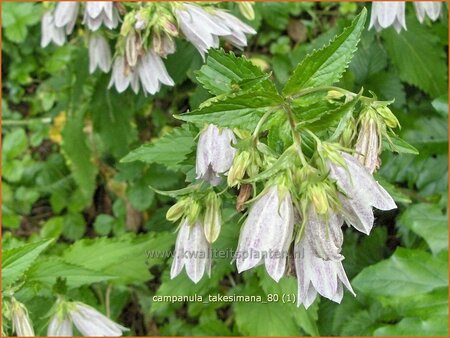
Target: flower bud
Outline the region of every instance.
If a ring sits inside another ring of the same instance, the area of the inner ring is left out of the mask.
[[[184,198],[184,199],[179,200],[179,201],[169,208],[166,214],[166,219],[172,222],[175,222],[183,216],[189,203],[189,199]]]
[[[348,120],[346,125],[340,137],[340,144],[345,147],[350,148],[353,140],[356,127],[354,118],[352,118]]]
[[[190,206],[186,212],[187,219],[189,224],[194,224],[197,220],[199,217],[201,211],[201,207],[199,203],[195,200],[191,199],[190,202]]]
[[[384,120],[384,121],[389,128],[395,128],[399,126],[399,122],[395,115],[392,112],[387,106],[381,106],[376,109],[378,114],[382,116]]]
[[[206,204],[204,222],[204,230],[206,239],[209,243],[213,243],[218,237],[220,232],[221,226],[221,201],[215,192],[211,191],[206,198]]]
[[[329,92],[328,90],[327,97],[326,95],[327,100],[338,100],[342,98],[345,94],[342,93],[342,92],[334,90],[330,90]]]
[[[251,156],[249,151],[242,151],[236,156],[234,161],[229,171],[227,181],[229,186],[232,187],[236,186],[243,177],[244,177],[245,173],[251,162]]]
[[[238,2],[239,9],[241,13],[246,19],[250,20],[254,20],[255,16],[255,15],[253,7],[253,2],[244,1],[242,2]]]
[[[127,36],[131,31],[136,20],[133,14],[135,13],[131,12],[126,15],[125,14],[124,20],[121,27],[120,35],[125,36]]]
[[[139,48],[138,44],[138,40],[137,36],[133,30],[132,32],[131,32],[127,35],[125,45],[125,54],[127,62],[130,67],[132,67],[136,66],[138,58],[140,46]]]
[[[329,205],[328,200],[325,189],[324,189],[319,185],[315,185],[310,188],[310,196],[311,200],[314,205],[316,212],[321,215],[326,214],[328,211]]]
[[[17,336],[35,336],[34,331],[25,305],[19,302],[15,298],[11,298],[10,311],[11,318],[13,325],[13,329]]]
[[[368,169],[370,173],[372,173],[379,168],[380,164],[379,156],[381,152],[381,145],[382,147],[380,129],[378,125],[376,120],[369,116],[362,119],[359,131],[358,138],[355,145],[357,154],[356,156],[360,163]]]
[[[164,58],[168,55],[173,54],[175,51],[175,44],[173,40],[168,36],[165,33],[161,34],[156,32],[153,34],[152,45],[153,51],[160,56]]]

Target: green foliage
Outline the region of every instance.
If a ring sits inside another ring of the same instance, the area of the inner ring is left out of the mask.
[[[400,79],[423,90],[432,97],[436,97],[447,92],[447,66],[445,60],[445,54],[442,48],[435,48],[440,44],[438,38],[429,34],[427,27],[419,24],[415,18],[409,16],[409,20],[407,20],[408,30],[401,34],[397,34],[392,30],[388,30],[382,34],[386,42],[386,48],[393,62],[399,71]]]
[[[366,10],[362,10],[364,11],[353,21],[352,25],[345,29],[343,33],[330,42],[330,44],[323,48],[314,52],[306,57],[298,66],[284,88],[283,91],[285,95],[292,95],[302,89],[313,87],[325,86],[330,85],[338,81],[347,67],[354,53],[366,20]]]

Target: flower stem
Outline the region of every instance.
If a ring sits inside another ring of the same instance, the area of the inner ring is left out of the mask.
[[[298,154],[301,162],[303,166],[307,166],[307,162],[303,153],[301,146],[302,142],[300,133],[296,130],[296,124],[295,120],[294,115],[290,106],[287,102],[283,107],[284,107],[284,109],[287,114],[289,123],[291,130],[293,141],[296,151]]]
[[[39,122],[44,124],[48,124],[52,123],[52,119],[50,118],[33,118],[35,119],[19,120],[2,120],[2,125],[5,126],[25,126],[34,123]]]

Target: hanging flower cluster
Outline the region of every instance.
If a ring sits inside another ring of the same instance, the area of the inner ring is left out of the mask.
[[[407,30],[405,19],[405,1],[378,1],[372,3],[372,9],[369,29],[373,27],[378,31],[393,26],[398,33],[403,29]],[[423,23],[426,17],[435,22],[439,17],[441,12],[442,2],[436,1],[416,1],[412,4],[414,5],[417,17],[420,23]]]
[[[82,24],[88,29],[89,49],[89,70],[92,74],[96,69],[108,73],[113,68],[109,87],[114,87],[120,93],[130,87],[137,94],[141,88],[145,94],[156,94],[162,85],[173,86],[174,82],[166,70],[163,59],[176,51],[175,40],[181,37],[192,43],[204,59],[209,48],[217,48],[221,38],[238,48],[247,47],[247,35],[256,33],[254,29],[226,11],[207,5],[191,3],[165,2],[121,3],[109,1],[91,1],[83,3],[68,1],[61,1],[56,4],[53,10],[48,10],[43,14],[41,46],[45,47],[51,43],[61,46],[65,43],[67,38],[74,30],[80,11],[83,17]],[[239,6],[244,16],[250,19],[254,17],[251,5],[245,4]],[[109,37],[117,37],[114,58],[111,53]],[[118,27],[121,23],[120,32],[111,31]]]
[[[342,265],[343,225],[347,224],[368,236],[374,224],[373,208],[381,210],[395,209],[396,205],[391,195],[371,176],[381,165],[379,157],[383,138],[389,140],[393,128],[399,127],[398,121],[388,107],[389,102],[379,101],[375,98],[364,97],[355,122],[351,119],[334,139],[322,141],[318,136],[306,128],[306,136],[312,140],[314,151],[307,156],[302,149],[299,130],[292,125],[292,143],[278,159],[260,137],[258,128],[251,134],[244,130],[223,128],[210,124],[204,127],[198,139],[196,171],[199,181],[187,189],[179,200],[167,213],[167,219],[174,222],[181,220],[170,277],[175,278],[185,268],[190,279],[196,283],[207,273],[211,271],[211,244],[218,238],[221,227],[221,196],[213,190],[215,186],[238,187],[240,192],[247,191],[247,196],[243,202],[248,207],[247,216],[242,226],[234,258],[239,273],[263,264],[268,274],[277,282],[285,275],[288,256],[294,260],[298,281],[298,303],[308,308],[319,294],[336,302],[341,302],[344,287],[354,294]],[[332,100],[355,100],[356,94],[332,90],[327,97]],[[258,184],[263,189],[258,192]]]

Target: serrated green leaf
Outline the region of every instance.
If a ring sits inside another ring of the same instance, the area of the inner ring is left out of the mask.
[[[447,92],[447,62],[443,46],[439,49],[439,38],[433,35],[428,33],[428,27],[419,23],[414,16],[410,15],[407,19],[407,25],[408,29],[399,34],[392,30],[384,30],[382,34],[385,41],[386,48],[393,63],[398,70],[400,79],[423,90],[434,98]]]
[[[233,85],[240,83],[246,80],[257,79],[263,77],[262,81],[253,85],[258,85],[260,89],[276,92],[276,91],[272,83],[267,78],[263,79],[266,75],[260,68],[244,57],[238,57],[232,52],[227,53],[223,50],[211,49],[208,54],[207,62],[197,73],[197,79],[211,94],[218,95],[229,93],[234,90]]]
[[[438,288],[447,286],[448,282],[447,269],[447,262],[433,256],[425,251],[410,249],[398,248],[392,256],[388,259],[366,268],[360,272],[352,282],[353,286],[366,294],[370,294],[376,296],[410,296],[431,291]]]
[[[447,216],[443,214],[438,206],[434,204],[428,204],[422,203],[410,206],[402,215],[398,222],[402,226],[406,227],[425,239],[433,253],[436,254],[443,250],[447,249],[448,245],[448,227]]]
[[[38,282],[48,287],[52,287],[58,278],[65,278],[67,287],[70,288],[76,288],[84,285],[88,285],[117,278],[116,276],[111,276],[103,274],[103,273],[65,262],[61,259],[56,257],[50,257],[41,260],[32,266],[26,273],[27,281],[32,282]]]
[[[348,27],[328,45],[308,55],[297,67],[289,80],[283,90],[284,95],[291,95],[303,89],[311,87],[325,86],[330,85],[338,81],[347,67],[356,49],[366,18],[366,9],[364,9],[354,20],[351,26]]]
[[[275,111],[279,108],[283,101],[279,95],[268,92],[259,91],[255,92],[233,94],[217,100],[210,104],[190,113],[177,116],[180,119],[184,121],[204,124],[205,123],[212,123],[220,127],[227,127],[232,128],[236,127],[244,129],[253,130],[256,126],[258,122],[264,114],[271,111]]]
[[[143,145],[127,154],[120,162],[128,162],[139,161],[147,163],[158,163],[175,170],[179,169],[179,164],[186,159],[187,155],[191,153],[195,145],[194,138],[196,134],[187,127],[183,127],[179,128],[175,128],[170,132],[148,144]]]
[[[33,263],[40,254],[52,243],[53,239],[26,244],[19,247],[3,251],[2,256],[2,281],[3,289],[16,281]]]
[[[164,251],[170,249],[174,242],[174,234],[170,233],[159,232],[158,234],[153,233],[139,236],[128,234],[120,237],[110,238],[82,239],[78,241],[66,250],[62,256],[65,262],[73,264],[111,276],[118,277],[112,281],[119,284],[130,283],[141,283],[149,280],[151,276],[149,268],[164,261]],[[160,257],[147,257],[147,251],[161,252]]]

